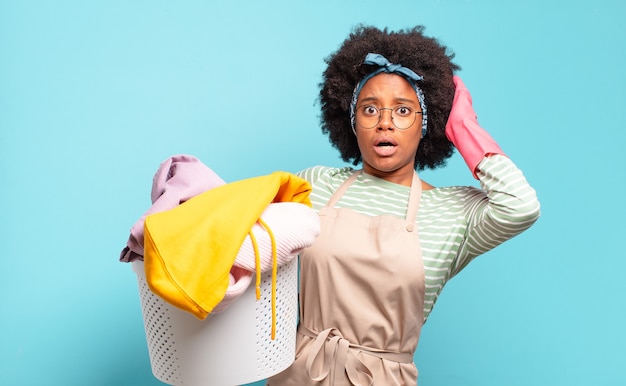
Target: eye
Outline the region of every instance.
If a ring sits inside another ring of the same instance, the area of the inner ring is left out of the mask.
[[[379,114],[379,112],[377,108],[375,106],[371,105],[367,105],[362,107],[362,111],[364,115],[369,116],[375,116]]]
[[[398,106],[395,110],[396,114],[400,117],[407,117],[414,113],[414,109],[408,106]]]

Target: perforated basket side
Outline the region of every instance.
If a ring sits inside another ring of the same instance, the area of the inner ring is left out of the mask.
[[[198,385],[225,386],[249,383],[267,378],[287,368],[295,358],[295,345],[298,311],[297,278],[297,258],[279,267],[277,272],[276,305],[276,339],[271,339],[272,312],[271,295],[271,273],[267,272],[262,275],[261,298],[256,301],[254,283],[223,312],[211,314],[204,320],[197,319],[190,314],[172,306],[151,291],[146,281],[142,262],[133,262],[133,269],[137,275],[145,330],[152,371],[156,378],[167,384],[193,386]]]
[[[263,379],[271,376],[287,368],[293,361],[295,357],[296,336],[294,328],[297,324],[298,310],[297,262],[295,258],[293,261],[279,268],[277,274],[277,296],[276,309],[277,307],[276,340],[271,340],[271,317],[272,313],[271,294],[271,277],[269,273],[263,276],[261,285],[262,297],[256,304],[257,358],[258,379]]]
[[[144,277],[138,275],[138,284],[146,337],[152,370],[156,378],[166,383],[174,385],[183,385],[184,381],[182,376],[181,359],[177,348],[171,314],[174,311],[170,305],[165,302],[151,291]]]

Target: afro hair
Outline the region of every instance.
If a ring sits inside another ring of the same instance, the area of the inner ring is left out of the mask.
[[[321,124],[322,132],[328,135],[332,145],[339,150],[342,160],[356,165],[361,162],[361,156],[357,141],[351,128],[349,109],[352,94],[357,83],[364,77],[374,71],[375,67],[363,64],[363,60],[368,53],[381,54],[390,61],[411,69],[424,78],[418,85],[423,92],[428,112],[428,131],[421,140],[417,152],[413,168],[420,170],[427,168],[433,169],[444,164],[454,151],[454,147],[445,134],[445,127],[451,108],[454,95],[453,73],[461,68],[453,63],[454,54],[436,40],[423,34],[424,26],[419,26],[394,32],[369,26],[358,25],[354,28],[349,36],[341,45],[338,50],[325,59],[327,66],[320,84]]]

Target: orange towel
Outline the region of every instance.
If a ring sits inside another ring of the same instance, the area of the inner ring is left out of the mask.
[[[267,206],[273,202],[297,202],[311,206],[309,195],[311,188],[307,181],[287,172],[275,172],[268,175],[243,180],[219,186],[194,197],[173,209],[147,216],[144,225],[144,261],[147,283],[152,291],[174,306],[191,313],[203,320],[223,298],[229,285],[229,273],[244,239]]]

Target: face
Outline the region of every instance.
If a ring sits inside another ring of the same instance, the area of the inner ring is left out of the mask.
[[[366,128],[359,125],[358,119],[355,128],[358,145],[362,156],[363,170],[367,173],[394,183],[410,186],[414,170],[414,161],[421,136],[422,115],[417,113],[414,123],[405,130],[400,130],[395,126],[391,116],[391,110],[401,106],[407,106],[417,112],[421,112],[420,104],[415,91],[406,79],[396,74],[381,73],[368,80],[361,90],[356,105],[357,109],[364,105],[371,105],[382,111],[380,121],[372,128]]]

